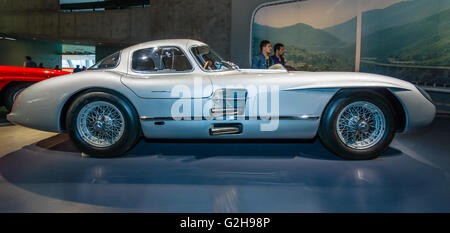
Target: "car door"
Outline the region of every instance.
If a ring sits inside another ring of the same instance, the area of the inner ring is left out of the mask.
[[[128,74],[122,77],[122,83],[133,91],[139,97],[145,99],[177,99],[184,98],[189,99],[194,98],[205,98],[212,95],[212,83],[208,77],[199,73],[194,72],[194,67],[182,49],[174,46],[165,46],[167,47],[149,48],[138,49],[131,54],[131,60]]]

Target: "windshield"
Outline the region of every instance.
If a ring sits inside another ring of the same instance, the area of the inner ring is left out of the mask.
[[[230,64],[225,61],[216,53],[207,46],[196,46],[191,49],[192,52],[195,57],[204,70],[209,71],[220,71],[233,70],[234,68]]]
[[[115,68],[118,64],[120,59],[120,52],[117,52],[103,59],[88,69],[89,70],[109,69]]]

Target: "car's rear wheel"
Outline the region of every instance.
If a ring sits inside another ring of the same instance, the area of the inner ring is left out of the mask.
[[[131,149],[137,142],[139,138],[140,127],[136,112],[129,102],[117,96],[108,93],[98,92],[91,92],[78,97],[72,104],[68,110],[67,121],[66,119],[68,133],[76,146],[83,152],[93,157],[98,157],[105,158],[121,156]]]
[[[3,102],[5,106],[9,113],[11,111],[15,100],[20,93],[25,89],[34,83],[24,82],[22,83],[14,83],[10,85],[4,90],[3,101]]]
[[[393,139],[395,133],[394,126],[393,110],[387,99],[376,92],[372,91],[357,92],[351,91],[344,91],[336,96],[325,109],[320,125],[319,132],[319,137],[325,147],[342,158],[356,160],[374,159],[387,150]]]

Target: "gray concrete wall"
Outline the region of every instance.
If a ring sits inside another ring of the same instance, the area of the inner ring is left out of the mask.
[[[59,0],[0,0],[0,12],[14,12],[45,11],[54,11],[59,9]]]
[[[0,33],[32,38],[51,39],[71,43],[79,42],[83,44],[89,44],[93,45],[97,43],[122,44],[131,44],[151,39],[150,32],[150,9],[146,8],[132,8],[134,9],[115,10],[111,10],[99,12],[87,12],[67,13],[55,11],[4,12],[0,14]]]
[[[57,43],[46,41],[31,40],[19,39],[15,40],[17,41],[0,40],[0,66],[23,66],[23,62],[25,61],[25,56],[31,56],[38,66],[42,62],[45,68],[53,68],[57,65],[61,66],[61,45]]]
[[[211,47],[225,58],[229,60],[230,54],[230,50],[231,10],[231,0],[155,0],[151,0],[151,34],[153,39],[176,38],[189,38],[202,41],[210,45]]]
[[[59,7],[59,0],[0,0],[0,33],[31,38],[49,39],[56,40],[62,43],[76,43],[91,45],[96,45],[100,43],[105,46],[125,46],[141,42],[157,39],[180,38],[190,38],[200,40],[209,44],[226,58],[230,58],[231,4],[231,0],[151,0],[151,7],[145,8],[134,8],[119,10],[110,10],[99,12],[82,12],[70,13],[58,11]]]
[[[96,62],[97,62],[110,55],[114,53],[123,49],[123,47],[105,46],[96,46],[96,50],[95,52],[96,58]]]

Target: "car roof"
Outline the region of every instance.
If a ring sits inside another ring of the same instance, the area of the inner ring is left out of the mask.
[[[188,39],[169,39],[165,40],[158,40],[150,41],[134,45],[123,50],[133,51],[137,49],[152,47],[170,46],[174,46],[182,48],[186,50],[190,47],[194,45],[207,45],[204,43],[199,41]]]
[[[130,57],[129,56],[135,51],[141,49],[155,47],[171,46],[175,46],[187,52],[191,46],[203,46],[207,44],[199,41],[188,39],[168,39],[166,40],[158,40],[150,41],[134,45],[127,48],[121,50],[121,61],[118,65],[114,70],[122,72],[128,72],[128,65]],[[188,58],[191,60],[194,58]]]

